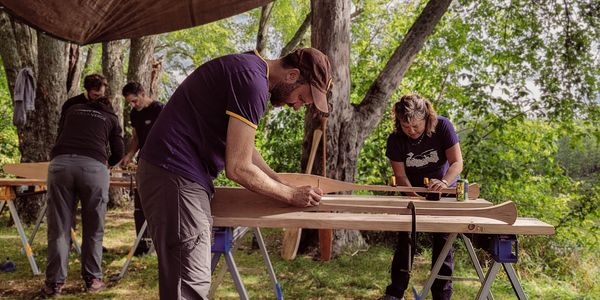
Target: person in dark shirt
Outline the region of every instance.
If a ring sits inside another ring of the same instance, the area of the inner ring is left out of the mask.
[[[463,167],[463,161],[458,137],[452,124],[447,118],[438,116],[429,100],[415,94],[402,96],[399,102],[394,105],[394,132],[387,138],[386,155],[389,159],[398,184],[402,186],[424,186],[424,178],[430,178],[428,190],[437,191],[454,185]],[[410,279],[411,261],[411,244],[408,232],[400,232],[391,268],[391,283],[386,289],[386,296],[381,298],[386,300],[402,299]],[[450,280],[436,279],[431,289],[433,299],[450,299],[452,294],[452,284]],[[448,234],[436,233],[433,236],[432,262],[436,261],[448,237]],[[451,248],[438,275],[451,276],[454,268],[453,253]],[[410,197],[418,194],[409,193]]]
[[[277,60],[265,60],[256,52],[229,55],[214,59],[202,65],[190,74],[175,91],[159,116],[140,153],[137,176],[137,182],[143,210],[148,222],[150,234],[158,255],[159,275],[159,291],[161,299],[207,299],[211,279],[210,246],[212,221],[210,201],[214,192],[213,179],[225,168],[227,177],[251,190],[289,204],[302,207],[317,205],[321,198],[322,191],[314,186],[294,187],[284,184],[278,176],[265,162],[255,147],[254,141],[257,127],[260,119],[266,111],[268,101],[277,106],[287,105],[297,109],[304,105],[314,104],[320,112],[328,112],[326,94],[331,84],[331,68],[327,56],[313,48],[303,48]]]
[[[124,148],[118,119],[107,98],[101,97],[85,103],[73,104],[64,113],[62,126],[56,143],[51,152],[51,159],[48,169],[47,190],[47,199],[48,249],[45,286],[41,289],[44,296],[52,296],[60,294],[67,276],[69,250],[71,239],[70,232],[78,199],[81,199],[82,242],[81,251],[81,272],[87,290],[91,292],[99,291],[107,288],[102,280],[102,244],[104,229],[104,221],[108,199],[109,177],[107,165],[113,166],[119,162],[123,155]]]
[[[164,106],[162,103],[153,100],[147,96],[141,84],[137,82],[130,82],[122,88],[122,94],[126,101],[129,102],[133,109],[130,112],[130,121],[133,128],[132,135],[127,148],[127,152],[119,164],[124,167],[130,163],[135,155],[144,145],[150,130],[158,117]],[[137,188],[134,188],[134,218],[136,230],[136,236],[138,235],[145,221],[145,217],[143,213]],[[134,252],[135,256],[143,255],[149,251],[151,242],[148,234],[146,230],[143,238],[138,245]]]
[[[85,103],[89,101],[94,101],[101,97],[104,97],[105,92],[108,85],[106,79],[103,75],[97,74],[89,74],[84,79],[84,86],[85,92],[83,93],[68,99],[62,106],[61,111],[59,123],[59,128],[58,135],[60,135],[60,131],[63,127],[65,112],[72,106],[76,104],[80,104]]]

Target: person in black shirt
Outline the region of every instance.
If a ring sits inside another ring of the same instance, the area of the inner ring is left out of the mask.
[[[57,141],[51,152],[51,160],[48,168],[47,191],[48,256],[45,285],[42,289],[43,296],[53,296],[60,293],[67,276],[69,247],[71,241],[70,232],[78,198],[81,200],[82,239],[81,256],[81,272],[87,290],[91,292],[103,290],[107,287],[102,281],[102,243],[104,231],[104,221],[108,199],[109,175],[107,167],[116,165],[122,159],[124,148],[118,119],[107,98],[101,97],[85,103],[73,104],[65,110],[61,117],[62,121]]]
[[[133,108],[130,113],[130,121],[133,128],[132,135],[127,148],[127,152],[120,163],[121,166],[126,166],[130,163],[137,152],[142,148],[151,129],[163,108],[163,104],[157,101],[153,101],[145,92],[141,84],[137,82],[130,82],[122,88],[122,94],[125,99]],[[134,217],[136,229],[136,235],[138,235],[141,228],[146,220],[142,210],[138,191],[134,188]],[[143,238],[133,254],[137,256],[142,255],[149,252],[151,240],[146,231]]]
[[[63,126],[65,113],[70,107],[76,104],[80,104],[85,103],[89,101],[94,101],[101,97],[104,97],[107,85],[108,86],[106,78],[102,75],[98,74],[89,74],[84,79],[84,86],[85,92],[71,98],[70,98],[62,105],[60,118],[59,123],[59,128],[58,135],[60,135],[60,130]]]

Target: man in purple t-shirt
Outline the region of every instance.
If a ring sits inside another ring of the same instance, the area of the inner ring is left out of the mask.
[[[301,207],[317,205],[323,192],[314,186],[294,187],[286,185],[266,163],[256,149],[254,143],[257,126],[267,107],[268,99],[275,106],[287,105],[297,109],[312,102],[323,113],[328,113],[326,94],[331,82],[331,68],[328,58],[318,50],[305,47],[277,60],[265,60],[256,52],[224,56],[205,63],[189,75],[176,90],[160,114],[141,151],[137,177],[137,182],[143,210],[148,222],[149,230],[158,254],[160,299],[193,299],[206,298],[210,287],[211,268],[210,263],[211,217],[210,200],[214,191],[213,180],[224,168],[228,178],[251,190],[292,205]]]
[[[463,168],[463,162],[458,137],[452,125],[448,119],[437,115],[430,102],[426,99],[417,95],[404,95],[394,106],[394,132],[388,137],[386,151],[386,155],[390,160],[397,182],[400,186],[424,186],[424,178],[430,178],[428,190],[438,191],[453,185]],[[410,278],[410,271],[412,267],[412,259],[415,249],[411,249],[411,243],[407,232],[399,232],[397,245],[392,262],[391,273],[391,283],[386,289],[386,295],[381,299],[388,300],[402,299]],[[433,299],[450,299],[452,294],[452,284],[450,280],[435,279],[431,289]],[[433,238],[432,261],[436,261],[448,237],[448,234],[434,233]],[[439,275],[451,276],[454,268],[452,248],[439,271]],[[412,197],[417,195],[411,192]]]

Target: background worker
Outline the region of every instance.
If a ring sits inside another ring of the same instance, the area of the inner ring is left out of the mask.
[[[141,151],[137,179],[143,209],[158,256],[160,299],[207,299],[211,281],[210,245],[212,220],[210,202],[214,192],[213,179],[225,168],[227,177],[251,190],[289,204],[302,207],[317,205],[323,191],[309,186],[295,187],[285,185],[265,162],[255,147],[256,130],[260,119],[266,111],[268,99],[275,106],[288,105],[297,110],[304,105],[314,104],[321,112],[328,112],[326,96],[331,80],[331,70],[328,58],[318,50],[311,48],[297,50],[282,58],[274,60],[264,60],[257,51],[220,57],[201,65],[182,82],[165,106]]]
[[[131,163],[136,153],[144,146],[146,139],[158,116],[163,109],[164,105],[158,101],[153,100],[146,94],[142,85],[137,82],[129,82],[122,88],[122,94],[125,99],[132,107],[130,114],[130,122],[133,128],[132,135],[127,148],[127,152],[119,164],[124,167]],[[137,236],[143,225],[145,218],[141,207],[139,195],[137,188],[134,188],[134,217]],[[147,230],[133,254],[137,256],[142,255],[149,251],[151,242],[149,238]]]
[[[454,185],[463,167],[463,161],[458,137],[452,124],[447,118],[437,115],[431,103],[427,99],[415,94],[402,96],[399,102],[395,104],[393,109],[394,119],[394,131],[387,139],[386,155],[390,160],[398,186],[423,186],[424,178],[430,178],[428,190],[437,191]],[[410,279],[411,262],[412,258],[411,252],[417,249],[411,249],[409,233],[400,231],[391,269],[391,283],[386,289],[386,295],[382,299],[402,299]],[[435,279],[431,290],[433,299],[450,299],[452,294],[452,283],[448,280]],[[447,234],[433,233],[432,263],[436,261],[448,237]],[[440,270],[439,275],[451,276],[454,268],[453,252],[451,248]],[[411,196],[418,196],[412,192]]]
[[[60,294],[67,276],[69,247],[71,240],[70,233],[78,198],[81,202],[82,239],[81,252],[81,273],[87,290],[93,293],[107,288],[102,280],[102,246],[106,208],[108,201],[109,177],[107,165],[112,166],[119,162],[123,154],[123,143],[118,119],[107,98],[99,97],[85,103],[74,104],[64,111],[57,141],[51,152],[51,160],[48,168],[47,191],[48,209],[47,207],[48,241],[46,279],[42,292],[43,296],[53,296]]]
[[[85,103],[89,101],[94,101],[101,97],[104,97],[106,89],[108,85],[106,78],[100,74],[91,74],[84,77],[84,86],[85,92],[71,98],[67,99],[63,105],[62,105],[60,118],[59,123],[59,131],[62,126],[64,119],[65,113],[67,109],[76,104],[80,104]]]

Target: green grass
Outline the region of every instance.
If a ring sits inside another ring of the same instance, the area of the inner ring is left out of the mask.
[[[391,248],[383,245],[377,245],[356,253],[347,253],[329,262],[320,262],[307,255],[290,262],[282,260],[278,254],[281,244],[281,230],[266,228],[263,232],[274,268],[286,299],[376,299],[382,295],[389,280],[389,267],[393,252]],[[572,258],[576,265],[569,274],[554,274],[552,269],[545,267],[547,262],[530,260],[525,249],[520,249],[522,256],[526,261],[515,266],[526,294],[532,299],[600,299],[598,264],[594,259]],[[80,273],[79,259],[72,253],[69,262],[69,274],[62,299],[158,299],[157,261],[155,255],[134,259],[125,278],[118,282],[109,281],[109,290],[94,294],[84,293]],[[7,226],[10,217],[6,211],[0,218],[0,258],[9,257],[17,263],[17,271],[12,273],[0,273],[0,297],[10,299],[30,299],[36,297],[43,283],[44,276],[33,276],[26,258],[22,253],[16,228]],[[104,244],[108,251],[104,254],[103,263],[105,279],[110,279],[120,271],[134,236],[132,211],[110,211],[107,216]],[[274,299],[274,292],[260,252],[249,248],[251,238],[248,234],[234,255],[238,267],[251,299]],[[414,267],[412,283],[419,289],[425,281],[430,265],[430,252],[426,249],[423,255],[417,256]],[[456,242],[456,276],[474,277],[475,273],[462,246]],[[495,299],[516,299],[505,274],[501,271],[492,288]],[[475,299],[479,285],[475,282],[462,282],[454,282],[454,299]],[[45,270],[46,234],[44,224],[32,245],[39,268]],[[226,274],[222,283],[217,287],[214,299],[237,299],[238,297],[230,276]],[[32,227],[26,227],[27,235]],[[407,292],[407,300],[413,298]],[[218,271],[213,277],[213,282],[217,276]]]

